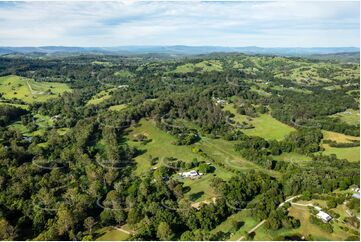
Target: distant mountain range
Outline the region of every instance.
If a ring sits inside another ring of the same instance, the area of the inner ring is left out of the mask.
[[[344,53],[352,53],[359,52],[361,49],[354,47],[326,47],[304,48],[266,48],[253,46],[245,47],[233,47],[211,46],[189,46],[178,45],[174,46],[130,46],[108,47],[75,47],[53,46],[29,47],[0,47],[0,55],[13,54],[28,54],[32,53],[45,54],[73,53],[100,54],[128,55],[151,54],[182,55],[193,55],[206,54],[218,52],[229,53],[234,52],[238,53],[253,54],[278,55],[287,56],[305,56]]]

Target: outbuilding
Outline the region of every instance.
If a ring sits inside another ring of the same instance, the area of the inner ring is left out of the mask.
[[[327,223],[328,222],[333,219],[332,218],[332,217],[328,214],[322,211],[319,211],[318,215],[317,213],[317,217],[323,220],[323,222]]]

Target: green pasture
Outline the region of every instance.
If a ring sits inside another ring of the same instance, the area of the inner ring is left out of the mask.
[[[126,108],[128,106],[125,104],[121,104],[119,105],[114,105],[109,107],[108,110],[111,111],[120,111]]]
[[[244,115],[238,114],[236,110],[233,106],[233,104],[226,104],[224,108],[225,111],[229,111],[235,115],[234,120],[239,123],[246,122],[251,124],[256,128],[248,129],[242,129],[242,131],[249,136],[258,136],[263,138],[267,140],[281,140],[285,138],[288,134],[295,130],[295,129],[277,120],[268,114],[260,114],[255,118]]]
[[[150,159],[158,157],[159,159],[158,164],[161,164],[163,159],[166,157],[173,157],[187,162],[191,161],[195,158],[201,160],[202,158],[198,155],[194,154],[191,150],[191,146],[180,146],[172,144],[176,139],[172,135],[165,132],[155,126],[155,122],[152,120],[147,120],[143,119],[138,123],[141,124],[137,127],[132,126],[129,130],[128,128],[129,134],[127,135],[129,144],[136,147],[141,150],[146,152],[136,157],[135,160],[137,164],[136,174],[140,174],[145,172],[151,168]],[[142,144],[139,142],[134,142],[133,139],[140,134],[144,135],[152,141],[146,144]]]
[[[216,60],[206,60],[195,64],[189,63],[178,66],[177,67],[173,72],[176,73],[182,73],[180,74],[195,72],[210,72],[214,71],[219,72],[223,71],[222,63],[220,61]]]
[[[0,100],[0,105],[8,105],[24,109],[25,110],[29,110],[29,106],[24,104],[16,104],[5,102],[4,102]]]
[[[130,235],[126,233],[116,229],[112,227],[106,227],[96,231],[96,233],[99,237],[95,239],[98,241],[124,241],[129,239]]]
[[[359,110],[347,109],[346,111],[342,112],[332,115],[330,116],[333,117],[337,117],[341,119],[343,121],[351,125],[359,125],[360,123],[360,112]]]
[[[127,70],[120,70],[122,71],[118,71],[113,74],[116,76],[122,78],[129,78],[134,76],[135,75],[131,72]]]
[[[326,150],[322,152],[324,155],[328,155],[335,154],[337,158],[342,159],[346,159],[352,162],[359,161],[360,161],[360,148],[359,146],[355,147],[348,147],[342,148],[336,147],[332,147],[328,144],[327,144],[322,143],[322,147]],[[356,140],[360,140],[360,137],[345,135],[340,133],[322,130],[323,135],[323,139],[326,140],[332,140],[337,142],[338,143],[351,143],[351,142]]]
[[[242,237],[246,232],[250,230],[260,222],[260,221],[253,216],[252,215],[251,210],[242,210],[228,217],[225,221],[218,225],[215,229],[211,230],[211,233],[214,234],[221,231],[225,233],[229,233],[230,237],[229,240],[234,241],[236,241]],[[233,223],[236,222],[240,223],[240,228],[236,231],[232,231],[232,223]]]
[[[110,88],[112,89],[103,90],[98,93],[95,95],[88,101],[86,105],[96,105],[101,103],[106,100],[111,98],[112,95],[111,92],[117,89],[115,88]]]
[[[16,98],[28,103],[39,102],[43,102],[56,97],[64,92],[71,91],[67,84],[62,83],[50,82],[35,82],[34,80],[14,75],[0,77],[0,91],[5,99],[9,99]]]

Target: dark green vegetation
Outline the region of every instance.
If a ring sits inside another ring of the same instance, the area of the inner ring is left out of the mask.
[[[359,93],[359,65],[306,59],[234,54],[213,54],[204,56],[180,59],[158,58],[152,55],[132,57],[83,55],[68,57],[0,57],[1,86],[0,123],[0,239],[37,240],[110,239],[155,240],[225,240],[229,239],[284,240],[297,238],[316,239],[358,239],[357,217],[360,207],[347,195],[333,201],[334,193],[348,194],[352,186],[359,186],[359,122],[346,115],[358,113]],[[339,214],[349,209],[353,214],[343,215],[325,226],[308,209],[303,213],[294,204],[284,203],[285,199],[302,194],[302,199],[328,203],[322,207]],[[54,92],[30,93],[23,84],[11,82],[30,79],[32,87],[54,87]],[[203,174],[194,179],[181,177],[178,173],[193,170]],[[252,232],[251,228],[264,220],[259,229]],[[42,95],[41,99],[28,95]]]

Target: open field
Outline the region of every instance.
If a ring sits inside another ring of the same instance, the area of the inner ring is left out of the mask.
[[[208,155],[215,160],[223,163],[227,166],[238,170],[245,171],[250,169],[261,170],[273,176],[279,176],[278,172],[265,169],[241,157],[234,149],[235,142],[233,142],[220,139],[213,139],[205,137],[202,137],[200,141],[193,145],[187,146],[179,146],[171,144],[176,140],[173,136],[163,131],[156,127],[154,121],[150,120],[140,120],[140,127],[132,127],[128,136],[128,143],[142,150],[146,150],[146,152],[136,158],[137,166],[137,175],[151,168],[149,156],[153,158],[158,157],[160,160],[165,157],[174,157],[184,161],[192,161],[195,157],[199,160],[204,160],[204,158],[196,154],[192,153],[192,147],[197,147],[204,151]],[[145,145],[132,141],[133,138],[139,134],[145,135],[152,141]]]
[[[236,110],[233,106],[233,104],[226,104],[223,109],[230,112],[235,115],[234,120],[239,123],[246,122],[251,124],[256,127],[252,129],[241,129],[245,134],[251,136],[258,136],[270,140],[274,139],[277,140],[281,140],[291,132],[295,130],[295,129],[275,119],[268,114],[259,114],[259,116],[254,118],[244,115],[238,114]]]
[[[116,76],[122,78],[126,78],[133,77],[134,75],[134,74],[127,70],[120,70],[122,71],[118,71],[113,74]]]
[[[249,210],[243,210],[232,215],[210,232],[214,234],[220,231],[221,231],[225,233],[229,233],[230,237],[229,240],[235,241],[239,239],[245,233],[250,230],[259,223],[259,221],[253,217],[251,211]],[[232,224],[233,222],[237,222],[241,224],[240,228],[236,231],[232,231]]]
[[[351,125],[359,125],[360,123],[360,114],[359,110],[347,109],[346,111],[335,114],[330,117],[337,117],[341,119],[343,121]]]
[[[330,131],[326,131],[324,130],[322,131],[323,135],[323,139],[326,140],[332,140],[337,142],[338,143],[350,143],[355,140],[360,140],[360,137],[352,136],[339,133]]]
[[[311,215],[310,210],[306,207],[294,205],[289,208],[289,215],[294,217],[300,220],[301,224],[300,228],[292,229],[287,229],[283,228],[276,231],[272,230],[268,230],[263,226],[257,230],[255,235],[254,240],[261,240],[265,241],[270,240],[282,240],[286,237],[292,238],[293,237],[299,238],[303,237],[308,240],[334,240],[338,241],[345,240],[349,236],[353,235],[347,232],[346,232],[340,228],[341,223],[334,220],[331,223],[334,231],[331,233],[325,231],[315,224],[311,224],[309,220]]]
[[[67,85],[62,83],[48,82],[35,82],[34,80],[21,77],[19,76],[11,75],[9,76],[0,77],[0,91],[5,99],[9,99],[16,98],[28,103],[39,102],[43,102],[48,100],[52,98],[58,97],[58,95],[71,90]]]
[[[236,151],[234,149],[235,142],[223,140],[224,139],[213,139],[205,137],[202,137],[201,141],[195,145],[200,148],[213,159],[222,163],[231,168],[242,171],[246,171],[252,169],[256,170],[260,170],[274,177],[278,177],[279,173],[271,170],[265,169],[249,161],[244,158]]]
[[[0,100],[0,105],[8,105],[21,108],[25,110],[29,110],[29,106],[24,104],[16,104],[4,102]]]
[[[110,98],[111,98],[112,94],[110,93],[116,89],[117,88],[112,88],[110,89],[104,90],[100,92],[95,95],[88,101],[86,105],[95,105],[99,104],[104,101]]]
[[[293,152],[289,153],[282,153],[282,154],[277,156],[273,156],[276,160],[280,160],[297,163],[299,164],[303,164],[304,163],[312,160],[312,158],[308,156]]]
[[[119,105],[114,105],[109,107],[108,110],[111,111],[120,111],[126,108],[128,106],[125,104],[121,104]]]
[[[100,235],[101,236],[96,239],[98,241],[121,241],[128,240],[130,236],[130,235],[126,233],[116,229],[112,227],[106,227],[96,231],[96,233]]]
[[[223,70],[222,64],[218,61],[216,60],[212,60],[208,61],[206,60],[195,64],[189,63],[183,65],[177,66],[177,68],[172,72],[177,73],[187,73],[200,71],[201,72],[209,72],[213,71],[220,72]]]
[[[192,152],[192,147],[198,147],[210,157],[215,160],[223,163],[227,166],[237,170],[246,171],[250,169],[261,170],[275,177],[279,176],[278,172],[262,168],[259,166],[242,158],[234,149],[234,142],[227,141],[220,139],[213,139],[205,137],[202,137],[200,141],[193,145],[178,146],[171,143],[176,140],[173,136],[156,127],[154,121],[142,119],[139,127],[131,127],[127,136],[129,145],[134,146],[146,152],[135,158],[137,166],[135,174],[139,175],[147,171],[151,168],[150,159],[158,157],[159,159],[158,164],[152,167],[157,167],[163,164],[163,158],[168,157],[174,157],[184,161],[189,162],[196,158],[200,161],[204,160],[204,158]],[[213,177],[216,176],[226,180],[233,176],[233,173],[215,164],[213,164],[216,168],[214,173],[205,175],[198,179],[193,180],[189,179],[181,179],[185,186],[189,186],[190,191],[185,194],[193,201],[200,201],[213,197],[213,192],[210,183]],[[142,134],[152,140],[147,144],[143,144],[133,141],[137,134]],[[193,198],[198,193],[199,197]]]
[[[359,146],[355,147],[348,147],[342,148],[336,147],[332,147],[328,144],[322,144],[322,147],[326,149],[323,152],[323,154],[328,155],[334,154],[340,159],[346,159],[350,161],[359,161],[360,159],[360,148]],[[342,134],[340,133],[328,131],[322,131],[324,136],[323,140],[332,140],[337,142],[338,143],[350,143],[354,140],[360,140],[360,137],[351,136]]]
[[[352,162],[359,161],[360,159],[360,147],[349,147],[345,148],[331,147],[327,144],[326,144],[321,145],[325,148],[325,151],[323,151],[323,154],[328,155],[335,154],[337,158],[342,159],[347,159],[347,160]]]
[[[135,173],[139,175],[145,172],[151,168],[150,159],[157,157],[159,158],[158,164],[152,167],[157,167],[163,164],[163,159],[166,157],[173,157],[189,163],[195,158],[199,160],[204,160],[202,157],[191,152],[192,146],[178,146],[171,143],[176,140],[173,136],[163,131],[156,127],[154,121],[150,120],[143,120],[140,121],[140,126],[131,128],[129,135],[128,133],[129,144],[136,147],[141,150],[146,150],[145,153],[135,158],[137,165]],[[210,174],[205,175],[195,180],[179,178],[185,185],[191,189],[185,195],[192,201],[200,201],[211,198],[214,195],[210,186],[210,182],[215,175],[224,179],[231,177],[233,175],[222,168],[217,166],[215,172]],[[144,145],[131,140],[138,134],[146,135],[152,141]],[[174,175],[177,179],[178,175]]]
[[[150,169],[151,167],[150,161],[150,157],[154,158],[157,157],[159,158],[159,163],[161,163],[162,159],[166,157],[174,157],[178,159],[182,160],[186,162],[191,161],[195,158],[201,160],[202,158],[198,155],[191,152],[191,146],[179,146],[172,144],[176,139],[172,135],[165,132],[156,127],[154,121],[144,119],[140,121],[140,127],[132,127],[129,129],[130,133],[128,134],[129,144],[136,147],[141,150],[147,150],[144,154],[136,157],[135,160],[137,164],[136,174],[140,174]],[[134,137],[139,134],[142,134],[148,137],[152,141],[144,145],[139,142],[132,141]]]
[[[110,62],[106,61],[93,61],[92,64],[94,65],[98,65],[106,67],[110,67],[114,66],[114,64]]]

